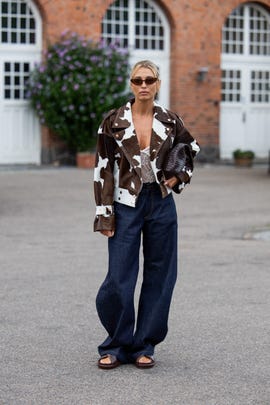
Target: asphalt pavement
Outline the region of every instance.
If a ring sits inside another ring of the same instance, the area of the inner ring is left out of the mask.
[[[106,273],[107,261],[106,238],[92,231],[95,208],[92,187],[93,171],[73,168],[26,168],[4,167],[0,171],[0,404],[77,405],[140,405],[270,405],[270,399],[270,201],[270,176],[265,165],[244,169],[226,165],[205,165],[196,167],[192,182],[181,195],[175,196],[179,218],[179,273],[171,307],[168,336],[156,349],[156,365],[153,369],[141,370],[132,365],[124,365],[110,371],[97,369],[96,363],[98,356],[96,347],[106,336],[95,311],[95,295]]]

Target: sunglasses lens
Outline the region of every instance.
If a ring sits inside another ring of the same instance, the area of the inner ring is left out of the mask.
[[[146,85],[150,85],[155,83],[157,80],[157,78],[151,77],[147,78],[145,80]]]
[[[135,85],[139,86],[142,85],[143,81],[141,78],[133,78],[135,79],[131,79],[131,82]]]

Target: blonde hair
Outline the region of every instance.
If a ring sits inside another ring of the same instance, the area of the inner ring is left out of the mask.
[[[154,77],[156,77],[159,81],[159,70],[157,66],[152,62],[148,60],[141,60],[143,61],[138,61],[132,68],[130,75],[130,78],[132,78],[136,70],[141,67],[150,69],[154,75]]]

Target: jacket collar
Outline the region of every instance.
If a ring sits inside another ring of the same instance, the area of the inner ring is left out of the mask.
[[[118,129],[128,128],[132,123],[132,118],[131,107],[134,101],[134,99],[132,99],[129,101],[124,105],[119,108],[116,115],[112,125],[113,128]],[[165,125],[170,125],[173,121],[168,111],[156,102],[154,102],[154,109],[153,114],[155,119],[161,122]]]
[[[116,141],[123,151],[128,160],[140,177],[141,175],[141,166],[140,149],[132,119],[131,105],[134,101],[134,98],[118,109],[115,117],[112,123],[113,135]],[[154,101],[153,121],[151,139],[150,148],[151,158],[152,162],[156,157],[161,147],[168,137],[172,130],[174,121],[167,110]]]

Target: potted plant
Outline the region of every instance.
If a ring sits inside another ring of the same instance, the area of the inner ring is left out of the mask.
[[[233,153],[234,161],[236,166],[247,167],[251,167],[253,163],[253,160],[255,156],[254,152],[250,150],[245,150],[237,149],[233,151]]]
[[[97,130],[105,112],[122,104],[126,98],[128,71],[128,56],[127,51],[119,48],[114,44],[107,46],[101,42],[97,43],[73,33],[65,31],[59,41],[49,46],[44,55],[44,60],[40,65],[36,65],[30,76],[27,88],[27,96],[38,116],[41,124],[45,125],[55,134],[65,141],[71,151],[78,154],[83,152],[83,156],[77,158],[78,164],[85,156],[90,165],[89,155],[85,154],[95,147]]]

